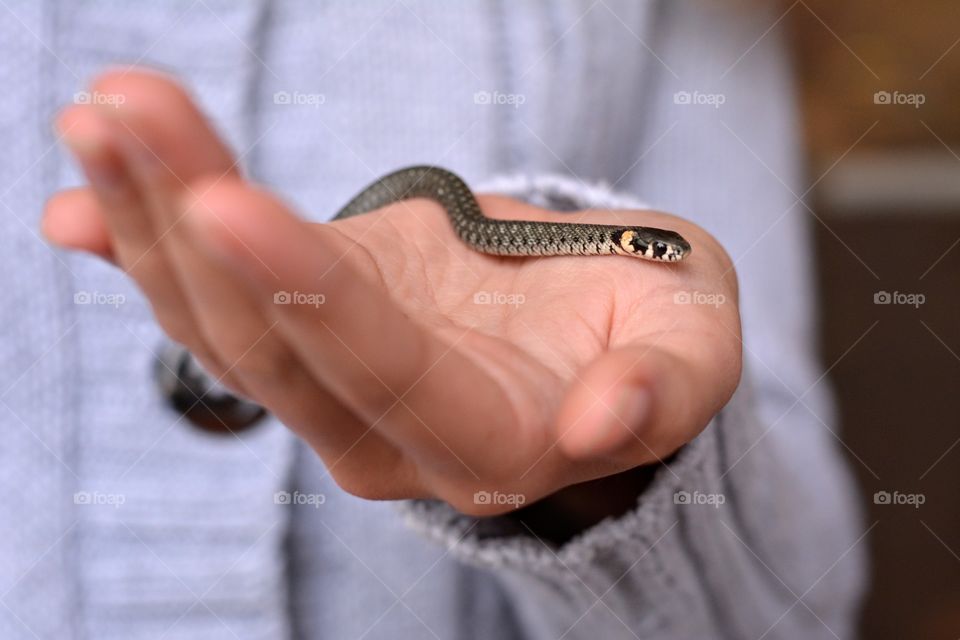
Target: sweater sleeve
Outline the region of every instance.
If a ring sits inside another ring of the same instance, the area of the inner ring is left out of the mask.
[[[870,526],[861,522],[849,473],[838,454],[843,439],[833,418],[829,385],[815,356],[813,333],[816,303],[812,288],[809,225],[814,219],[805,205],[791,74],[782,45],[778,18],[786,8],[750,3],[749,10],[731,11],[709,2],[664,2],[648,40],[658,55],[644,81],[640,147],[622,175],[611,176],[620,191],[639,194],[654,207],[689,218],[715,235],[734,258],[740,282],[744,348],[744,379],[731,401],[701,434],[660,470],[630,513],[595,525],[561,547],[487,525],[482,537],[472,521],[440,503],[404,503],[410,526],[452,549],[457,558],[495,573],[518,606],[529,637],[758,638],[851,638],[863,584],[865,543]],[[602,189],[543,178],[520,185],[494,185],[514,195],[556,208],[629,206],[622,197]]]
[[[689,638],[827,638],[848,636],[860,570],[860,533],[849,514],[850,491],[832,449],[824,439],[784,434],[763,417],[756,381],[771,372],[757,369],[747,360],[743,381],[731,401],[701,434],[660,470],[630,512],[595,525],[561,546],[552,545],[529,532],[519,533],[500,518],[485,519],[482,524],[437,501],[411,501],[400,504],[409,526],[448,548],[452,555],[496,574],[517,609],[526,634],[532,638],[580,637],[584,633],[602,637]],[[604,187],[556,176],[502,178],[478,187],[557,209],[592,208],[643,208],[639,201]],[[817,495],[823,474],[838,479],[831,496]],[[807,467],[802,472],[794,460],[800,458]]]

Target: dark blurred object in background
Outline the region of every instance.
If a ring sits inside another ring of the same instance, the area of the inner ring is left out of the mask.
[[[957,295],[960,272],[960,123],[957,115],[960,92],[960,4],[953,0],[889,2],[806,0],[783,6],[797,45],[811,161],[811,207],[815,222],[822,306],[823,356],[838,394],[841,424],[828,426],[840,435],[861,485],[872,535],[873,587],[864,615],[862,637],[877,640],[897,638],[960,638],[960,498],[960,302]]]

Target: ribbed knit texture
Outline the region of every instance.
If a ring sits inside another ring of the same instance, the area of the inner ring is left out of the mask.
[[[6,149],[0,164],[0,214],[3,226],[0,243],[4,274],[1,350],[4,365],[0,371],[0,421],[2,428],[0,454],[0,590],[0,637],[26,637],[28,628],[41,637],[68,637],[76,614],[75,592],[77,560],[70,552],[78,534],[72,507],[73,488],[77,480],[74,376],[77,362],[77,330],[66,267],[39,237],[36,222],[45,192],[54,186],[48,163],[36,163],[50,141],[37,115],[50,105],[50,67],[38,39],[48,34],[41,5],[25,2],[17,14],[22,24],[9,19],[0,20],[0,83],[13,89],[0,97],[0,136]]]
[[[437,0],[338,2],[239,0],[132,2],[117,0],[7,0],[0,23],[0,126],[6,151],[0,158],[0,267],[5,275],[0,381],[0,638],[454,638],[818,638],[849,637],[862,567],[861,529],[831,436],[806,407],[835,429],[823,383],[795,402],[817,378],[810,341],[812,312],[804,215],[790,191],[801,192],[789,76],[775,30],[758,41],[776,17],[757,5],[741,12],[694,0],[659,2],[637,0],[448,3]],[[476,185],[505,174],[492,188],[552,206],[629,206],[628,193],[694,220],[719,237],[738,261],[748,363],[744,384],[729,407],[655,481],[630,514],[598,525],[560,549],[548,549],[530,536],[496,535],[497,521],[478,524],[432,503],[368,503],[341,493],[312,452],[272,420],[239,438],[208,436],[184,424],[156,392],[149,370],[162,337],[145,300],[122,274],[93,258],[51,250],[37,235],[43,198],[81,180],[48,127],[53,114],[107,64],[136,62],[156,65],[180,75],[255,178],[281,193],[307,217],[325,220],[360,187],[384,172],[417,162],[448,166]],[[724,507],[675,505],[676,490],[724,493]],[[675,104],[676,91],[724,93],[722,108]],[[324,504],[290,507],[273,500],[279,490],[323,495]]]

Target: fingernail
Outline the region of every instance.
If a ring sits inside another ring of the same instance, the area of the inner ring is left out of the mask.
[[[615,404],[611,407],[612,413],[597,434],[594,449],[609,452],[631,438],[631,434],[636,433],[648,418],[652,404],[652,395],[648,388],[633,385],[624,387],[619,391]]]

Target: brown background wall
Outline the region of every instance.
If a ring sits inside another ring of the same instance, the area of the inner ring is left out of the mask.
[[[921,146],[940,147],[935,134],[948,144],[960,142],[960,120],[957,116],[960,90],[960,4],[954,0],[842,0],[804,0],[788,7],[803,76],[807,115],[806,122],[812,148],[819,158],[831,153],[841,153],[875,121],[881,122],[862,143],[861,149],[892,149]],[[920,109],[891,107],[873,104],[873,94],[883,90],[925,94],[926,102]]]
[[[960,411],[960,245],[960,128],[960,4],[954,0],[881,1],[853,0],[810,0],[784,5],[795,40],[805,102],[805,122],[811,153],[811,181],[842,157],[814,194],[821,293],[823,300],[823,354],[840,400],[843,438],[863,490],[869,524],[877,522],[871,534],[874,563],[873,586],[862,624],[864,638],[959,638],[960,632]],[[874,504],[873,495],[879,491],[922,495],[922,506]],[[874,295],[881,291],[924,295],[920,306],[874,304]],[[874,104],[877,91],[922,95],[923,106]],[[864,197],[882,190],[886,195],[875,203]],[[895,171],[876,172],[878,160]]]

